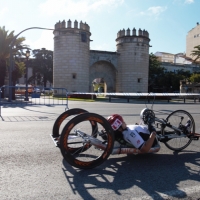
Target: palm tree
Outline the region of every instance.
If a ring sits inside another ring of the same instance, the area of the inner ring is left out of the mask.
[[[1,27],[0,28],[0,87],[4,85],[5,83],[6,72],[8,71],[7,68],[8,60],[10,56],[10,46],[11,42],[14,38],[14,31],[12,31],[9,33],[5,30],[5,26]],[[13,55],[16,56],[20,55],[20,51],[18,51],[24,48],[27,48],[26,45],[22,45],[23,41],[25,41],[25,38],[23,37],[19,37],[21,38],[17,38],[14,42],[13,49]]]
[[[200,57],[200,45],[196,46],[193,48],[197,50],[193,50],[191,54],[189,54],[193,57],[196,56],[196,59],[195,57],[194,62],[199,63]]]

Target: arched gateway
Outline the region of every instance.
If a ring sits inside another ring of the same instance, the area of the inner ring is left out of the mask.
[[[94,90],[93,84],[95,80],[105,83],[103,89],[104,92],[148,92],[148,83],[149,43],[150,41],[148,31],[139,29],[137,35],[135,27],[132,31],[130,29],[124,30],[120,30],[117,34],[116,44],[117,48],[116,52],[100,51],[90,50],[90,44],[91,38],[90,28],[88,24],[81,22],[79,25],[76,19],[72,28],[72,23],[69,19],[67,23],[64,21],[56,23],[54,33],[54,40],[53,87],[56,88],[65,88],[70,92],[93,92]]]

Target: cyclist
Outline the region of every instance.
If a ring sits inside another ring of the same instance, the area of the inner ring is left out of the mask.
[[[120,141],[123,141],[123,139],[127,142],[131,144],[136,148],[142,153],[148,153],[152,146],[154,146],[157,144],[156,133],[155,129],[152,127],[148,127],[144,125],[137,125],[139,124],[133,125],[127,125],[124,120],[122,116],[117,114],[113,114],[107,118],[108,122],[112,125],[111,126],[114,131],[115,135],[115,140],[117,140],[120,144]]]

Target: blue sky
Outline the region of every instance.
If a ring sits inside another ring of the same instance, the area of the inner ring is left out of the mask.
[[[196,26],[196,23],[200,21],[200,0],[27,0],[0,0],[0,27],[5,26],[6,30],[10,31],[14,30],[16,34],[27,28],[32,27],[54,28],[55,23],[63,20],[68,21],[69,19],[73,22],[76,20],[85,22],[90,26],[91,34],[91,50],[116,51],[116,45],[115,41],[118,31],[122,29],[133,29],[134,27],[138,30],[140,28],[148,31],[151,40],[150,44],[151,46],[149,53],[159,51],[173,53],[186,52],[186,36],[189,31]],[[21,34],[26,38],[25,44],[29,45],[31,49],[41,48],[45,48],[53,50],[53,36],[52,31],[36,30],[30,30]]]

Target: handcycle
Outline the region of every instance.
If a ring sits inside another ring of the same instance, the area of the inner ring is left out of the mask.
[[[114,134],[110,124],[108,122],[104,117],[98,114],[89,112],[83,109],[75,108],[66,111],[59,116],[55,122],[53,128],[52,138],[57,146],[59,147],[64,158],[69,164],[77,168],[84,169],[89,169],[97,167],[107,160],[108,157],[112,154],[138,154],[141,152],[131,144],[124,141],[120,143],[115,140]],[[195,132],[195,122],[191,114],[184,110],[176,110],[172,112],[164,119],[156,117],[154,110],[146,107],[141,113],[144,124],[148,125],[151,124],[156,128],[158,143],[149,150],[149,153],[157,153],[160,149],[160,142],[164,143],[170,150],[177,151],[181,151],[187,147],[194,140],[199,140],[200,134]],[[70,118],[61,132],[59,130],[64,120],[67,120],[68,116]]]

